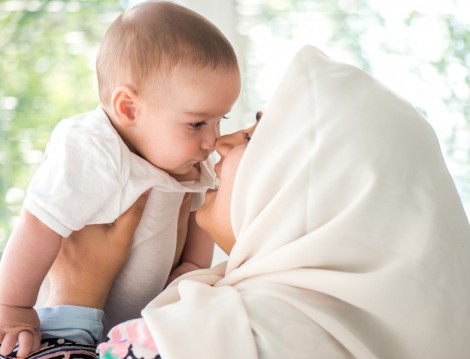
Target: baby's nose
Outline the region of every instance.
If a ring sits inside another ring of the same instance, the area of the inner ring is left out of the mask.
[[[214,130],[212,131],[208,131],[208,133],[204,136],[202,144],[202,148],[206,150],[213,151],[216,147],[216,142],[218,138],[219,135],[218,130]]]

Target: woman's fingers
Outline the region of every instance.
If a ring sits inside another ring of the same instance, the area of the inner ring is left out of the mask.
[[[138,225],[140,221],[146,205],[148,198],[150,194],[151,190],[148,190],[142,194],[133,205],[114,222],[112,231],[119,233],[118,239],[127,240],[131,240]]]
[[[111,286],[117,275],[128,259],[134,233],[139,223],[149,195],[148,190],[123,214],[111,225],[107,224],[89,225],[74,233],[68,238],[63,239],[60,252],[49,273],[51,289],[47,302],[48,306],[69,304],[99,308],[103,308]]]

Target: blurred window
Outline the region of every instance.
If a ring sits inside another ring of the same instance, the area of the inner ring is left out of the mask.
[[[434,128],[441,142],[445,158],[469,213],[470,207],[470,31],[470,6],[467,0],[402,0],[391,2],[375,0],[218,0],[216,13],[212,1],[181,1],[185,6],[193,6],[220,26],[234,44],[240,59],[243,78],[242,92],[235,117],[226,128],[230,130],[253,120],[255,111],[267,102],[296,50],[306,43],[317,46],[333,58],[351,63],[369,72],[405,98],[422,113]],[[94,63],[100,41],[106,29],[119,12],[138,1],[84,0],[9,0],[0,2],[0,114],[0,253],[17,219],[28,182],[40,162],[52,128],[61,118],[91,110],[98,104]]]

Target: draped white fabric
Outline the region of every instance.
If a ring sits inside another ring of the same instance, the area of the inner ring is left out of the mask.
[[[232,201],[232,221],[237,240],[226,266],[192,273],[170,287],[144,309],[143,315],[164,359],[181,358],[348,358],[352,357],[389,359],[470,358],[470,227],[455,187],[444,162],[436,136],[426,121],[405,101],[358,68],[332,60],[314,47],[306,46],[296,55],[265,113],[245,153],[237,173]]]

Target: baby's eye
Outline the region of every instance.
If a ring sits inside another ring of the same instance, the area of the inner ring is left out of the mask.
[[[203,121],[204,122],[200,122],[190,123],[190,125],[193,129],[197,129],[207,124],[207,123]]]

